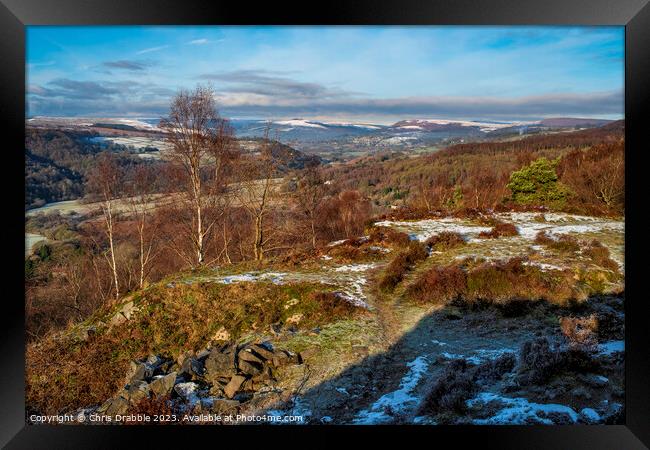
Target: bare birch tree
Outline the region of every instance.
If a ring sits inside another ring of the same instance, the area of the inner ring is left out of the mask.
[[[161,122],[161,126],[166,132],[166,139],[170,146],[169,154],[173,162],[182,168],[184,183],[183,200],[190,213],[186,229],[193,255],[191,259],[193,266],[202,266],[205,262],[207,241],[215,223],[225,210],[223,203],[225,196],[219,194],[223,188],[222,176],[227,151],[231,150],[233,146],[232,131],[225,120],[220,118],[217,111],[212,87],[199,85],[192,91],[181,91],[172,101],[168,117]],[[185,219],[185,214],[180,213],[178,218]]]
[[[127,191],[129,207],[130,212],[135,223],[138,236],[139,282],[139,289],[143,288],[152,261],[155,255],[153,251],[156,232],[156,227],[151,216],[151,211],[155,198],[154,194],[155,190],[156,174],[151,166],[145,165],[138,165],[131,171]]]
[[[253,228],[253,241],[252,245],[254,260],[259,261],[264,259],[266,252],[276,248],[268,248],[276,234],[273,230],[267,229],[267,219],[270,212],[271,202],[274,191],[274,179],[277,175],[277,170],[282,160],[277,140],[269,140],[270,126],[267,126],[261,145],[258,156],[250,155],[240,164],[240,179],[235,194],[240,204],[245,208],[252,220]]]
[[[325,185],[320,172],[317,166],[311,166],[304,171],[303,175],[298,181],[295,197],[299,211],[306,222],[312,248],[317,248],[317,233],[316,233],[319,210],[327,194]]]
[[[99,157],[96,165],[89,175],[89,186],[92,191],[99,195],[103,221],[103,229],[108,242],[108,255],[104,254],[113,276],[113,281],[115,288],[115,298],[119,300],[120,292],[120,288],[115,250],[115,225],[117,218],[117,213],[115,210],[115,200],[119,198],[119,192],[121,184],[121,172],[113,155],[109,153],[104,153]]]

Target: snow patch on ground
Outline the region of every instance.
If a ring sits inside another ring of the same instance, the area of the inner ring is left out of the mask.
[[[544,271],[555,270],[564,270],[564,268],[560,266],[551,264],[532,261],[524,261],[523,264],[526,265],[538,267]]]
[[[584,418],[586,422],[591,423],[596,423],[600,421],[601,421],[601,417],[594,409],[590,408],[585,408],[581,410],[580,415]]]
[[[225,284],[244,282],[255,282],[268,281],[279,285],[294,282],[318,282],[336,287],[335,295],[355,306],[369,309],[373,309],[366,303],[367,297],[364,291],[367,282],[365,272],[376,267],[374,263],[367,264],[351,264],[332,268],[323,265],[323,272],[318,273],[302,272],[289,272],[285,273],[271,272],[262,273],[256,272],[214,277],[208,277],[209,281]],[[193,281],[200,281],[200,277]]]
[[[341,387],[337,387],[335,390],[340,393],[346,395],[350,395],[346,388]]]
[[[411,362],[407,363],[408,371],[401,381],[398,390],[386,394],[379,398],[369,409],[363,410],[358,414],[354,421],[355,424],[369,425],[391,422],[396,414],[405,413],[408,409],[417,405],[418,399],[413,393],[419,382],[426,372],[428,367],[428,362],[425,356],[420,356]]]
[[[516,354],[516,350],[509,348],[502,348],[498,349],[481,349],[474,351],[472,355],[468,356],[466,355],[447,352],[442,352],[440,355],[446,359],[454,360],[452,359],[462,359],[472,364],[476,364],[477,365],[489,360],[494,360],[508,353]]]
[[[524,398],[510,398],[487,392],[483,392],[466,402],[468,407],[482,406],[492,402],[497,402],[505,406],[491,417],[483,419],[474,419],[473,423],[479,425],[520,425],[534,423],[549,425],[555,424],[548,416],[550,414],[562,414],[568,416],[572,422],[577,422],[578,418],[578,413],[570,407],[559,404],[542,404],[531,402]]]
[[[340,266],[334,269],[337,272],[364,272],[373,268],[377,265],[373,263],[369,263],[367,264],[356,264],[346,265]]]
[[[597,232],[606,230],[619,231],[624,231],[624,222],[603,218],[557,213],[547,213],[543,214],[545,220],[541,221],[536,219],[541,214],[526,212],[514,212],[510,213],[502,213],[497,216],[502,220],[513,222],[518,230],[521,237],[528,239],[534,239],[538,232],[543,231],[552,236],[561,234]]]
[[[357,307],[365,308],[366,309],[370,309],[370,306],[363,300],[359,297],[363,296],[365,298],[362,293],[358,296],[351,295],[347,292],[336,292],[335,295],[339,298]]]
[[[230,284],[240,282],[249,282],[266,281],[270,281],[275,284],[283,284],[283,278],[288,274],[284,273],[269,272],[260,274],[256,273],[250,273],[226,276],[217,281],[223,284]]]
[[[377,246],[370,246],[369,249],[375,251],[377,251],[383,253],[390,253],[391,251],[391,249],[385,247]]]
[[[498,349],[480,349],[475,351],[476,357],[482,362],[486,360],[492,360],[497,359],[506,354],[516,354],[517,350],[510,348],[502,348]]]
[[[453,218],[442,218],[440,219],[428,219],[417,221],[382,221],[374,223],[377,226],[394,227],[403,230],[411,235],[416,240],[425,241],[430,237],[445,232],[455,232],[460,234],[467,242],[477,238],[478,234],[484,231],[487,232],[491,230],[491,227],[467,224],[459,219]]]
[[[624,340],[618,340],[616,341],[611,341],[599,344],[598,353],[602,355],[611,355],[618,352],[624,352],[625,348],[625,344]]]

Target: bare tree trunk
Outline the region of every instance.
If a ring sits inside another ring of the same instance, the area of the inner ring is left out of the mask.
[[[140,241],[140,273],[139,288],[142,289],[144,284],[144,271],[145,267],[144,254],[144,233],[143,224],[141,224],[140,229],[140,237],[139,235]]]
[[[107,234],[109,242],[109,246],[111,255],[111,268],[113,272],[115,286],[116,292],[116,299],[119,299],[119,288],[118,275],[116,265],[115,253],[113,237],[113,228],[112,205],[110,200],[107,200],[105,210],[106,216]]]
[[[262,214],[258,214],[255,219],[255,229],[254,250],[254,254],[255,260],[262,261],[264,257],[263,238],[263,218]]]
[[[224,220],[222,230],[223,230],[224,250],[225,256],[225,260],[228,264],[232,264],[232,262],[229,255],[228,249],[228,245],[229,243],[226,236],[226,224]]]
[[[200,204],[197,204],[197,262],[200,267],[203,263],[204,258],[203,245],[203,240],[202,217],[202,210]]]

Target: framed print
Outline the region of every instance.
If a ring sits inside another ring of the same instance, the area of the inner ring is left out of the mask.
[[[312,438],[310,433],[444,437],[501,448],[647,448],[648,434],[648,366],[643,279],[645,266],[643,113],[647,108],[650,11],[646,1],[546,2],[359,2],[325,7],[318,15],[285,4],[254,8],[223,3],[184,2],[2,1],[3,116],[6,126],[6,193],[24,186],[24,196],[8,195],[7,266],[17,274],[6,279],[12,293],[5,295],[2,444],[9,448],[114,447],[127,436],[164,440],[264,435],[267,442]]]

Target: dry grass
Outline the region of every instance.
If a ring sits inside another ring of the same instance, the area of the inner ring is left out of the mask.
[[[281,285],[260,282],[227,285],[198,283],[191,285],[179,284],[169,289],[162,283],[151,288],[133,300],[139,309],[129,321],[110,329],[99,324],[111,317],[114,311],[104,310],[89,321],[97,325],[97,332],[85,342],[70,333],[63,335],[51,335],[27,347],[26,360],[26,397],[28,406],[35,411],[52,414],[100,403],[115,394],[122,386],[129,362],[152,353],[176,358],[185,351],[197,351],[203,348],[223,329],[233,340],[253,332],[268,332],[271,324],[288,325],[305,330],[341,319],[349,319],[366,311],[329,292],[323,292],[323,286],[318,283],[305,283]]]
[[[371,261],[381,259],[385,256],[385,249],[402,249],[409,246],[410,241],[409,236],[405,233],[397,231],[388,227],[377,227],[373,226],[366,230],[368,234],[363,237],[347,240],[341,244],[323,249],[325,253],[340,262],[350,263],[355,262]]]
[[[487,381],[496,381],[515,368],[516,359],[513,354],[505,354],[493,360],[488,360],[477,366],[469,365],[465,359],[456,359],[451,361],[441,376],[432,387],[425,398],[420,408],[419,414],[442,414],[444,419],[444,415],[462,413],[466,408],[466,402],[477,390],[479,383]]]
[[[379,288],[383,291],[391,291],[403,280],[406,273],[412,269],[417,262],[424,260],[427,256],[426,247],[422,244],[413,240],[409,244],[407,249],[401,252],[392,260],[384,271],[379,281]]]
[[[506,237],[517,236],[519,233],[515,225],[511,223],[502,222],[495,219],[488,221],[493,228],[489,232],[484,231],[480,232],[478,236],[480,238],[493,238]]]
[[[473,267],[466,267],[460,264],[434,267],[420,275],[418,279],[406,289],[406,297],[419,303],[448,303],[455,300],[460,300],[470,303],[480,301],[498,304],[503,304],[516,300],[545,300],[555,303],[563,304],[574,298],[582,297],[576,286],[576,281],[569,271],[543,271],[539,267],[523,264],[522,258],[513,258],[509,260],[483,263]]]
[[[152,397],[143,398],[139,403],[130,407],[127,414],[140,415],[146,416],[153,418],[154,416],[163,417],[180,413],[172,407],[171,397],[168,394],[168,396],[156,398]],[[125,422],[126,425],[141,425],[145,424],[160,425],[165,425],[166,421],[138,421],[138,420]],[[184,422],[178,422],[181,424]]]
[[[452,249],[461,246],[466,245],[465,241],[459,233],[453,232],[444,231],[436,235],[430,237],[425,243],[428,246],[433,250],[438,251],[444,251]]]
[[[340,245],[333,247],[327,251],[328,256],[335,258],[340,261],[348,263],[352,262],[361,261],[366,259],[367,255],[362,248],[345,243]]]
[[[564,234],[559,236],[555,239],[550,236],[544,231],[539,231],[536,236],[534,242],[539,245],[543,245],[548,248],[563,253],[574,253],[580,250],[580,246],[578,240],[572,236]]]
[[[55,414],[72,410],[81,407],[100,403],[115,394],[122,386],[124,375],[128,367],[132,350],[137,345],[126,332],[107,335],[87,343],[77,343],[72,339],[49,337],[45,338],[39,343],[28,345],[26,352],[26,403],[30,409],[43,413]]]
[[[386,245],[389,247],[394,248],[401,248],[409,245],[410,241],[408,234],[401,232],[389,227],[372,226],[368,233],[368,243]]]
[[[501,303],[516,299],[529,300],[547,300],[554,303],[564,303],[577,296],[572,275],[569,271],[544,271],[538,267],[530,265],[524,265],[522,258],[512,258],[505,261],[499,261],[492,263],[485,263],[470,271],[467,278],[467,299],[471,301],[480,300]]]
[[[448,303],[465,295],[467,291],[467,275],[463,269],[455,265],[443,267],[435,267],[426,272],[412,284],[407,289],[407,295],[412,299],[419,303]]]
[[[572,346],[567,349],[563,349],[557,346],[552,346],[547,338],[539,338],[525,343],[520,350],[517,380],[520,385],[541,385],[553,378],[568,372],[583,373],[598,370],[598,364],[585,346]]]
[[[575,347],[579,347],[584,346],[589,347],[594,346],[597,342],[598,324],[599,326],[598,320],[595,314],[585,317],[564,317],[560,318],[560,329],[568,341],[570,346]]]
[[[462,413],[466,408],[465,403],[472,395],[477,388],[472,371],[465,360],[461,359],[457,359],[450,362],[442,375],[434,385],[427,395],[420,409],[420,413],[429,414],[437,414],[448,412]]]
[[[582,250],[583,255],[588,257],[597,265],[610,270],[617,272],[619,268],[618,264],[610,258],[610,253],[608,249],[601,243],[597,240],[593,240],[587,247]]]

